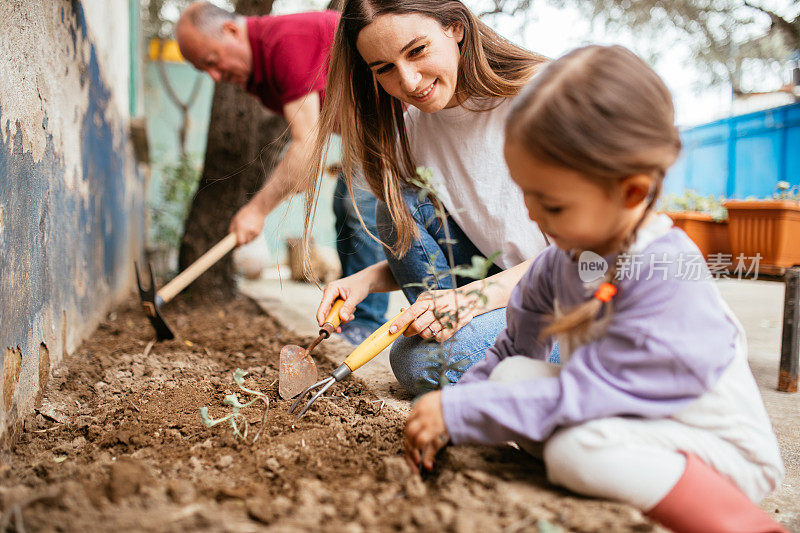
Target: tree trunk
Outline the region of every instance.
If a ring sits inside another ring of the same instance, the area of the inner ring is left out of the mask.
[[[266,110],[257,99],[232,84],[217,83],[214,92],[203,171],[187,217],[179,254],[179,268],[183,270],[225,236],[232,217],[262,186],[271,172],[286,141],[286,122],[280,117]],[[195,297],[231,298],[235,290],[232,257],[229,253],[186,289]],[[273,0],[237,0],[237,12],[246,15],[270,13]]]

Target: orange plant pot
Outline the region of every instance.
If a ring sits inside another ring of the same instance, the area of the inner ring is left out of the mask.
[[[722,204],[728,209],[730,241],[734,257],[742,253],[746,259],[761,254],[760,264],[779,267],[789,267],[800,264],[800,203],[789,200],[770,200],[762,201],[740,200],[729,200]]]
[[[672,212],[667,214],[673,221],[674,225],[684,231],[698,247],[703,257],[708,259],[709,255],[718,253],[723,254],[731,254],[731,249],[728,232],[728,221],[714,221],[711,215],[697,212]]]

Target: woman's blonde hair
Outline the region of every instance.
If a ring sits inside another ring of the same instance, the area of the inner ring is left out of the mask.
[[[681,140],[674,122],[674,109],[671,94],[662,80],[646,63],[626,48],[619,46],[588,46],[574,50],[543,69],[515,101],[507,119],[507,136],[538,159],[575,170],[605,186],[615,186],[621,178],[642,174],[652,176],[654,183],[645,212],[622,247],[621,253],[628,251],[643,220],[652,209],[660,193],[667,169],[674,163],[681,149]],[[593,326],[599,318],[604,326],[612,314],[612,303],[592,298],[553,320],[543,335],[566,335],[570,341],[579,343],[595,332]],[[617,261],[613,261],[603,281],[616,286]]]
[[[319,131],[306,181],[309,192],[306,205],[305,242],[314,218],[318,192],[317,181],[331,135],[338,132],[342,139],[342,165],[348,190],[352,193],[354,171],[361,168],[367,184],[376,197],[386,203],[397,235],[395,256],[404,256],[419,231],[402,197],[402,190],[415,173],[416,165],[410,150],[403,116],[404,108],[401,101],[390,96],[380,85],[356,48],[356,41],[361,30],[382,15],[418,14],[434,19],[445,29],[459,24],[464,30],[464,37],[459,45],[461,54],[456,89],[461,102],[472,97],[508,97],[516,95],[546,58],[518,47],[500,36],[478,19],[462,2],[455,0],[348,0],[344,6],[332,50],[325,99],[321,114]]]

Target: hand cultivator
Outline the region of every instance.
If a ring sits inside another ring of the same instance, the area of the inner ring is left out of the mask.
[[[237,239],[235,234],[231,233],[204,254],[156,293],[152,265],[148,265],[149,271],[149,285],[147,290],[143,289],[139,272],[138,266],[135,262],[136,277],[143,309],[155,329],[158,341],[173,339],[174,335],[171,329],[160,314],[160,307],[169,302],[187,286],[236,246]]]
[[[336,329],[340,323],[339,311],[344,303],[343,299],[338,299],[334,303],[323,324],[319,331],[319,336],[305,349],[297,345],[287,345],[282,348],[280,354],[279,383],[279,394],[281,398],[286,399],[293,398],[317,380],[317,368],[313,360],[310,356],[311,351],[323,340],[327,339]]]
[[[398,313],[362,342],[345,360],[341,365],[332,372],[331,376],[306,388],[289,409],[290,414],[295,412],[307,395],[313,393],[313,397],[308,401],[296,417],[299,418],[308,411],[312,404],[326,392],[333,384],[346,378],[356,370],[371,360],[403,333],[407,326],[392,334],[388,332],[390,326],[401,313]],[[312,392],[317,389],[316,393]]]

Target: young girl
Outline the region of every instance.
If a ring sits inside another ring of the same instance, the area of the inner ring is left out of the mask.
[[[694,244],[664,216],[652,212],[666,172],[681,150],[671,97],[661,79],[642,61],[623,47],[591,46],[574,51],[547,67],[517,99],[507,121],[505,154],[512,177],[522,190],[530,216],[555,243],[537,258],[513,292],[507,311],[508,324],[482,362],[473,366],[456,386],[425,395],[415,404],[406,426],[406,457],[412,467],[432,468],[434,454],[447,442],[495,444],[514,441],[527,448],[540,441],[549,480],[578,493],[631,503],[665,526],[681,532],[749,532],[784,531],[755,505],[779,484],[784,473],[777,444],[749,367],[743,329],[717,291],[704,265],[700,276],[686,265],[700,254]],[[561,346],[562,366],[543,362],[556,338]],[[598,280],[588,265],[603,266],[609,268]]]

